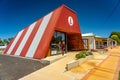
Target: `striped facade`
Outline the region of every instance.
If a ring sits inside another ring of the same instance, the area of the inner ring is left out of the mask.
[[[53,35],[55,31],[58,31],[66,33],[67,35],[72,34],[79,34],[79,36],[78,36],[81,40],[78,41],[82,42],[81,34],[80,29],[77,18],[76,13],[69,8],[64,5],[63,5],[59,7],[45,16],[38,20],[33,23],[19,32],[18,33],[14,38],[9,44],[4,51],[4,54],[20,56],[27,57],[35,58],[40,59],[44,58],[47,54],[49,50],[50,46],[50,43]],[[73,23],[73,20],[74,22],[75,23],[70,25],[69,22],[68,18],[69,16],[73,18],[73,19],[72,23]],[[83,46],[78,49],[82,49],[84,48],[82,43],[81,42],[80,46]]]

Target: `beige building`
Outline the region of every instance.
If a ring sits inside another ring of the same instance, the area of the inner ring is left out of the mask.
[[[117,45],[117,42],[115,40],[108,38],[104,38],[100,36],[96,36],[95,34],[91,33],[85,33],[87,34],[82,34],[82,38],[84,43],[85,50],[86,49],[90,50],[101,49],[109,47],[113,47]]]

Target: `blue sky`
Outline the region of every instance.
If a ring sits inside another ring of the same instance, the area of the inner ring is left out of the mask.
[[[61,5],[64,4],[74,10],[77,14],[80,26],[81,32],[83,33],[87,33],[92,32],[96,34],[97,35],[105,37],[109,37],[110,33],[113,31],[120,31],[120,0],[0,0],[0,38],[4,39],[5,38],[14,37],[19,31],[27,26],[45,15],[51,11],[55,9]]]

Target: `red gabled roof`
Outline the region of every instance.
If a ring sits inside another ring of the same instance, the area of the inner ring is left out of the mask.
[[[80,26],[79,26],[77,18],[76,13],[69,8],[64,5],[63,5],[59,7],[42,18],[36,21],[32,24],[27,27],[19,32],[9,45],[7,47],[4,52],[6,54],[22,56],[27,57],[38,58],[40,59],[45,57],[47,52],[48,52],[50,43],[53,35],[55,31],[55,30],[67,33],[67,34],[72,33],[77,33],[81,34],[80,30]]]

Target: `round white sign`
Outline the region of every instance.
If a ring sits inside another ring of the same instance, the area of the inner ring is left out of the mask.
[[[68,18],[68,22],[70,26],[73,26],[73,22],[74,24],[73,19],[70,15]]]

